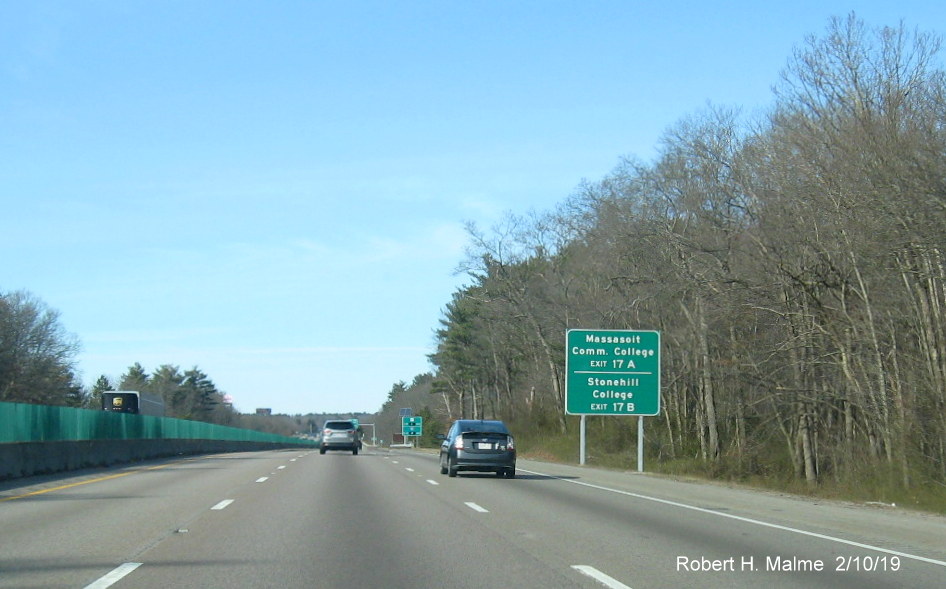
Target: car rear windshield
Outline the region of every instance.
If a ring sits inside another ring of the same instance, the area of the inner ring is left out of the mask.
[[[355,429],[355,428],[352,422],[338,421],[333,422],[326,422],[323,429],[344,430],[351,430]]]
[[[504,423],[500,422],[477,421],[466,423],[461,423],[460,429],[462,433],[476,432],[485,433],[493,433],[508,434],[509,432]]]

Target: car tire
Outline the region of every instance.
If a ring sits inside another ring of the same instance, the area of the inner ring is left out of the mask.
[[[320,448],[319,452],[320,452],[321,455],[324,455],[326,452],[325,448]]]
[[[443,475],[448,473],[448,470],[446,466],[445,467],[445,462],[443,456],[441,456],[440,463],[440,474]]]
[[[458,468],[455,464],[451,463],[448,458],[448,476],[452,478],[452,477],[456,477],[458,472]]]
[[[509,479],[513,479],[516,477],[515,468],[509,468],[504,471],[504,474],[505,478]]]
[[[354,455],[358,455],[359,451],[357,447],[355,447],[354,449],[353,447],[352,454]]]

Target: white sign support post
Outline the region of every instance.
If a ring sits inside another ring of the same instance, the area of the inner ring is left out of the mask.
[[[644,470],[644,420],[643,416],[638,416],[638,472],[642,473]]]
[[[580,465],[585,465],[586,455],[586,415],[582,414],[580,417]]]

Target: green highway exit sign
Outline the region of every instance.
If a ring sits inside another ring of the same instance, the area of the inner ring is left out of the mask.
[[[660,333],[655,331],[607,330],[591,330],[571,329],[566,332],[566,413],[581,415],[635,415],[652,416],[660,413]]]
[[[402,435],[407,436],[421,436],[423,428],[423,418],[420,416],[402,416]]]

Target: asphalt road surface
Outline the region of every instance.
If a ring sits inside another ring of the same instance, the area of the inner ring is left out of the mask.
[[[438,587],[611,587],[615,588],[714,587],[902,587],[946,587],[946,518],[887,507],[820,501],[651,476],[520,460],[517,479],[507,480],[483,473],[462,473],[454,479],[440,474],[435,454],[409,450],[386,451],[366,447],[360,455],[295,450],[218,455],[153,462],[136,466],[8,482],[0,487],[0,586],[21,588],[332,587],[388,589]]]

